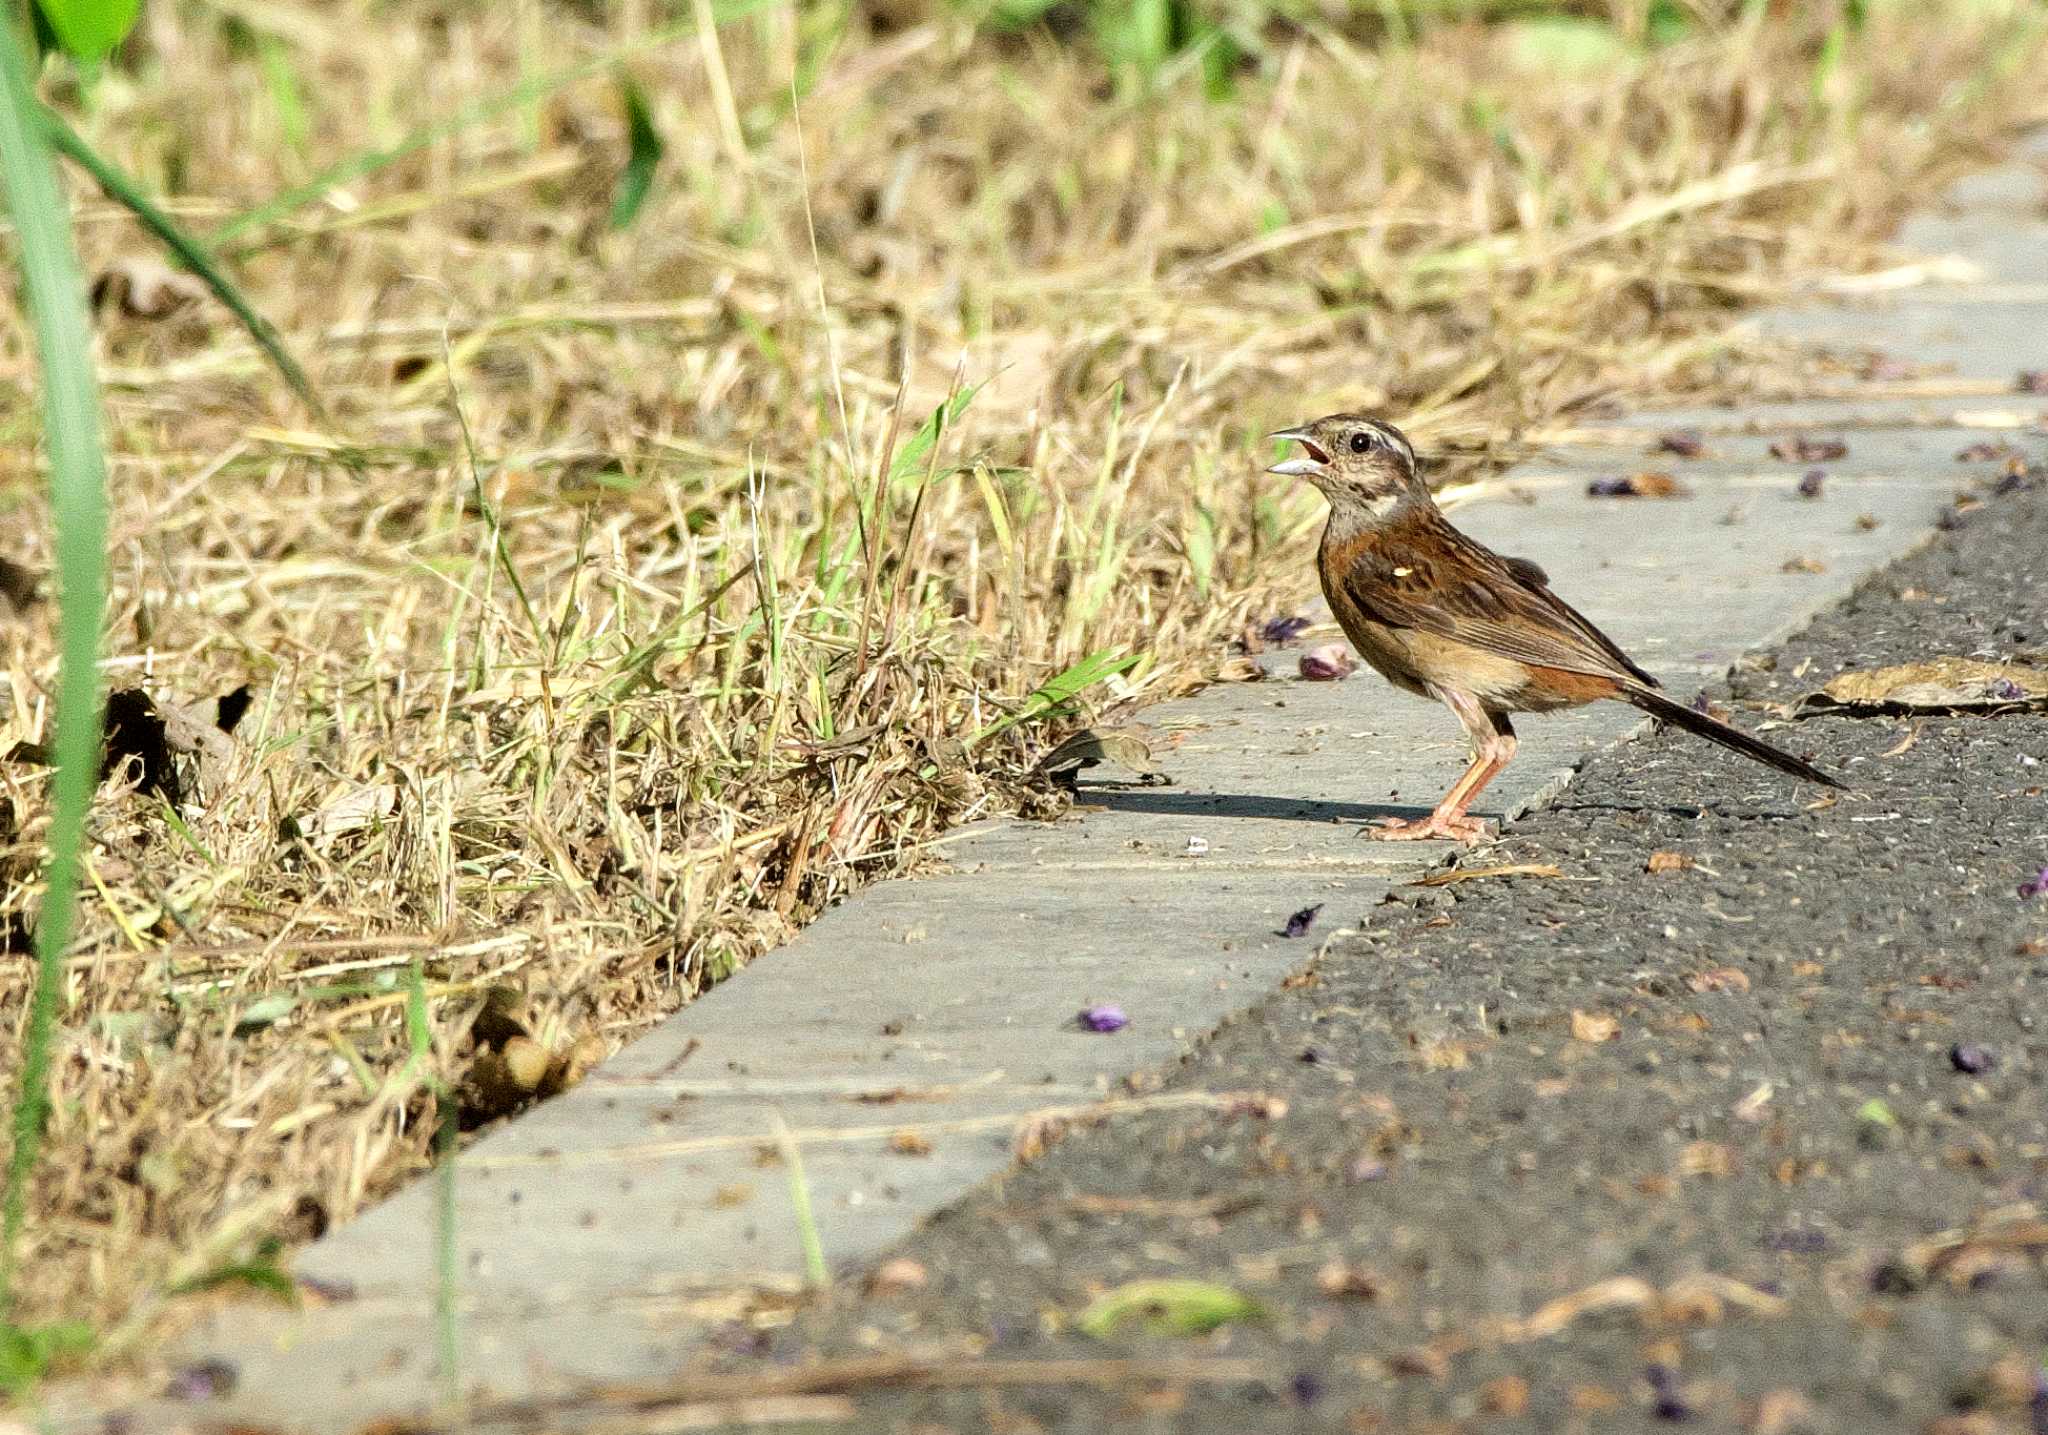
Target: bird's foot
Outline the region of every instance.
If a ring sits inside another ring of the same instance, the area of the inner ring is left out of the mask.
[[[1385,841],[1406,841],[1446,839],[1470,845],[1485,841],[1488,835],[1485,821],[1461,814],[1434,812],[1425,818],[1412,820],[1386,819],[1364,831],[1371,839]]]

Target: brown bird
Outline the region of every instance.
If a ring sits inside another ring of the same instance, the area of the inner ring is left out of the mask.
[[[1847,785],[1801,759],[1667,697],[1655,680],[1582,615],[1551,592],[1544,571],[1528,560],[1502,557],[1460,532],[1445,519],[1420,477],[1413,447],[1395,427],[1363,416],[1339,413],[1271,436],[1300,443],[1303,452],[1268,471],[1308,480],[1328,498],[1331,512],[1317,553],[1321,584],[1338,622],[1361,656],[1398,688],[1442,701],[1459,717],[1475,749],[1471,764],[1427,819],[1385,822],[1371,834],[1390,841],[1443,837],[1471,843],[1484,836],[1484,824],[1465,813],[1479,792],[1505,767],[1517,748],[1510,713],[1554,711],[1603,699],[1619,700],[1786,773],[1838,789]]]

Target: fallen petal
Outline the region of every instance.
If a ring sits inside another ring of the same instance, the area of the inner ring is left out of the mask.
[[[1342,644],[1327,644],[1311,650],[1299,657],[1298,668],[1301,677],[1310,681],[1339,681],[1349,677],[1357,669],[1357,661]]]
[[[1303,936],[1307,933],[1323,905],[1319,903],[1302,909],[1294,913],[1288,918],[1282,933],[1286,938],[1297,938]]]
[[[1996,1066],[1995,1053],[1987,1047],[1973,1043],[1959,1043],[1952,1046],[1949,1053],[1951,1063],[1955,1070],[1961,1073],[1975,1075],[1987,1073]]]

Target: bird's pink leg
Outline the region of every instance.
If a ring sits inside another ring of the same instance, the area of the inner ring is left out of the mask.
[[[1368,831],[1377,840],[1401,841],[1445,838],[1469,844],[1483,840],[1486,834],[1485,822],[1465,814],[1479,793],[1511,760],[1518,744],[1505,714],[1490,714],[1473,695],[1457,690],[1438,690],[1438,695],[1459,717],[1474,745],[1473,761],[1428,817],[1415,820],[1388,820]]]

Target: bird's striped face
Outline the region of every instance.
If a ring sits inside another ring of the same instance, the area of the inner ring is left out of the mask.
[[[1389,508],[1419,484],[1416,454],[1407,439],[1394,426],[1362,415],[1338,413],[1301,426],[1276,432],[1271,437],[1300,443],[1302,452],[1271,467],[1268,472],[1306,479],[1324,492],[1334,505],[1361,503],[1376,511]]]

